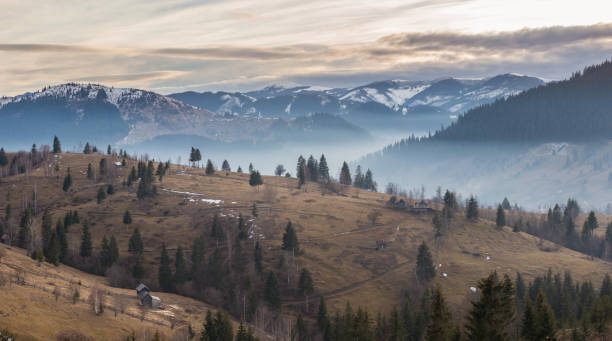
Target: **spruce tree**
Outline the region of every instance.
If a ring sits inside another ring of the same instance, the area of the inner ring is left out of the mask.
[[[31,242],[30,237],[31,227],[33,220],[33,210],[30,205],[24,211],[21,217],[20,222],[20,228],[18,234],[18,246],[25,249],[29,247]]]
[[[299,244],[297,234],[295,230],[292,225],[291,221],[288,221],[287,225],[286,226],[285,231],[283,236],[282,247],[283,250],[294,251],[299,251]]]
[[[257,203],[253,203],[251,211],[252,216],[255,218],[259,217],[258,216],[258,212],[256,204]]]
[[[424,240],[420,246],[419,246],[416,265],[416,273],[419,280],[424,281],[428,281],[435,276],[435,268],[433,263],[432,256],[426,243]]]
[[[110,241],[109,244],[109,257],[110,263],[111,265],[115,263],[119,260],[119,250],[118,245],[116,239],[114,235],[111,235]]]
[[[127,225],[131,224],[132,223],[132,219],[131,214],[129,210],[126,210],[123,217],[123,223]]]
[[[281,299],[279,286],[277,278],[274,272],[270,271],[266,281],[266,284],[264,294],[264,298],[272,310],[276,310],[277,311],[281,309]]]
[[[175,260],[175,266],[174,283],[175,285],[179,285],[183,284],[186,280],[187,278],[187,274],[186,265],[183,254],[182,247],[178,246],[176,251]]]
[[[170,260],[166,248],[165,243],[163,243],[161,252],[158,276],[159,285],[162,290],[168,292],[172,290],[172,271],[170,265]]]
[[[6,154],[4,148],[0,148],[0,167],[4,167],[4,166],[8,165],[8,159]]]
[[[296,168],[296,172],[298,180],[298,187],[301,187],[306,181],[306,162],[304,158],[300,155],[298,159],[297,165]]]
[[[262,176],[261,175],[259,171],[255,171],[250,173],[249,185],[252,186],[259,186],[263,184]]]
[[[112,195],[116,192],[115,191],[113,184],[108,184],[106,189],[106,193],[110,195]]]
[[[292,330],[291,340],[294,341],[309,341],[311,340],[306,323],[305,323],[301,313],[299,313],[296,322]]]
[[[262,250],[258,240],[255,245],[254,252],[254,263],[255,271],[260,274],[263,272],[263,262],[262,264],[263,259]]]
[[[86,257],[90,257],[92,254],[92,246],[91,235],[89,231],[88,223],[86,221],[83,225],[82,232],[81,244],[80,249],[80,256],[85,258]]]
[[[90,154],[92,153],[92,149],[88,142],[87,141],[83,151],[84,154]]]
[[[470,196],[466,206],[466,217],[471,220],[476,220],[478,217],[478,204],[477,200],[474,196]]]
[[[252,173],[254,169],[253,165],[254,164],[250,163],[249,164],[248,170],[249,168],[249,173]]]
[[[206,169],[205,171],[207,175],[210,175],[215,173],[215,168],[211,160],[209,158],[207,161]]]
[[[135,228],[129,240],[128,251],[132,253],[138,254],[142,254],[143,250],[143,244],[140,233],[138,228]]]
[[[321,332],[325,332],[325,331],[329,326],[329,319],[325,301],[323,296],[321,296],[319,302],[317,316],[317,324]]]
[[[50,257],[50,253],[51,237],[53,233],[52,224],[52,217],[48,208],[47,207],[44,211],[42,219],[42,229],[41,233],[43,253],[47,259]]]
[[[100,204],[101,204],[104,199],[106,198],[106,192],[103,187],[99,187],[97,195],[97,203]]]
[[[101,178],[107,174],[107,162],[106,158],[102,158],[99,163],[99,174]]]
[[[496,216],[496,225],[499,229],[500,228],[506,225],[505,211],[501,204],[499,205],[498,206]]]
[[[243,173],[243,171],[241,167],[239,166],[238,165],[237,172],[238,173]]]
[[[61,148],[61,144],[58,137],[56,136],[54,136],[53,145],[52,153],[60,153],[62,152]]]
[[[309,178],[310,181],[317,182],[319,179],[319,167],[318,163],[314,158],[311,154],[308,160],[306,167],[307,167]]]
[[[66,230],[63,223],[62,223],[61,219],[58,219],[55,229],[56,233],[57,234],[60,246],[60,262],[63,262],[66,256],[67,256],[68,248],[68,242],[66,234]]]
[[[438,285],[433,291],[431,297],[431,304],[429,320],[430,320],[426,330],[425,340],[432,341],[445,340],[449,340],[453,330],[452,317],[441,290]]]
[[[109,144],[107,148],[107,155],[111,155],[112,149],[111,150],[111,145]]]
[[[231,170],[231,168],[228,161],[226,160],[224,160],[222,164],[222,170],[226,172],[230,172]]]
[[[136,258],[136,262],[132,270],[132,274],[135,279],[140,280],[144,277],[144,268],[142,262],[142,255],[139,254]]]
[[[505,275],[503,280],[499,281],[496,273],[492,273],[487,277],[480,280],[477,285],[480,292],[480,298],[472,303],[472,308],[468,316],[466,327],[468,341],[478,341],[510,340],[507,330],[514,317],[515,305],[513,300],[514,290],[512,283],[509,277]]]
[[[319,161],[319,175],[322,180],[329,180],[330,176],[329,173],[329,169],[325,156],[322,154]]]
[[[45,256],[48,262],[49,262],[57,266],[59,265],[61,258],[61,246],[59,237],[57,233],[58,232],[54,230],[52,233],[49,244],[48,252],[48,256]]]
[[[110,249],[107,237],[105,235],[102,240],[100,251],[100,255],[99,257],[101,265],[104,270],[109,267],[112,263],[111,262]]]
[[[224,238],[224,234],[220,223],[217,214],[215,214],[213,218],[213,220],[211,228],[211,237],[217,242],[217,246],[218,248],[218,243]]]
[[[537,295],[534,308],[535,322],[536,338],[533,340],[555,340],[555,319],[553,311],[549,304],[546,302],[546,298],[541,289]]]
[[[92,179],[94,179],[93,167],[92,167],[91,163],[88,163],[87,174],[87,178],[91,180]]]
[[[342,166],[339,180],[340,184],[347,185],[351,185],[352,183],[350,171],[347,163],[345,162],[344,161]]]
[[[68,168],[67,171],[67,173],[64,179],[62,187],[63,191],[66,192],[69,190],[72,184],[72,178],[70,172],[70,168]]]
[[[536,319],[535,313],[531,302],[528,297],[524,309],[521,327],[521,335],[525,341],[539,341],[537,334],[536,323],[535,319]]]
[[[305,296],[309,296],[313,294],[314,292],[314,285],[310,272],[305,268],[303,268],[300,274],[299,280],[298,283],[298,290],[301,295]]]
[[[205,258],[205,250],[204,239],[201,237],[196,237],[193,242],[191,253],[191,275],[197,288],[201,286],[203,280],[201,271],[204,264]]]
[[[607,296],[612,297],[612,281],[609,274],[607,273],[606,273],[603,280],[602,279],[602,284],[600,288],[600,297]]]
[[[598,227],[598,222],[596,217],[594,211],[590,211],[590,212],[587,218],[584,223],[582,233],[584,241],[585,240],[587,240],[591,238],[594,230]]]
[[[240,240],[244,240],[248,238],[248,231],[245,222],[244,218],[240,212],[238,219],[238,224],[237,228],[238,232],[238,237]]]

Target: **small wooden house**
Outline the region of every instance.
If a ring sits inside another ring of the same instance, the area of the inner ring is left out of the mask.
[[[150,289],[145,285],[141,283],[137,286],[136,290],[138,299],[139,299],[140,305],[157,308],[160,307],[161,303],[161,299],[160,298],[156,296],[152,296],[150,293]]]

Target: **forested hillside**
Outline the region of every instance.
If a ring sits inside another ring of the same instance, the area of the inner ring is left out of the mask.
[[[560,142],[601,140],[612,137],[612,61],[607,61],[601,64],[585,68],[583,72],[575,72],[570,79],[551,83],[531,89],[517,95],[498,100],[491,104],[486,104],[469,111],[449,127],[436,133],[432,139],[439,140],[483,141],[532,142]]]

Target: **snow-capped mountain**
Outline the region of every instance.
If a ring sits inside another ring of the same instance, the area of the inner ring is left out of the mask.
[[[544,84],[542,80],[537,78],[512,74],[505,74],[483,79],[461,79],[449,78],[430,81],[413,81],[395,80],[379,81],[351,89],[335,88],[324,88],[312,86],[285,87],[274,85],[260,90],[243,93],[209,92],[198,93],[190,92],[174,94],[169,96],[221,114],[240,115],[259,115],[267,117],[277,117],[298,116],[319,112],[347,115],[369,115],[392,114],[403,115],[417,113],[459,113],[479,105],[491,102],[499,98],[513,95],[530,88]]]
[[[117,145],[117,146],[139,144],[166,135],[183,135],[198,136],[207,140],[222,142],[231,142],[267,140],[278,137],[299,136],[309,138],[301,132],[312,128],[288,123],[288,118],[262,118],[255,116],[233,116],[221,115],[201,108],[217,102],[217,112],[226,113],[223,108],[240,108],[246,104],[253,103],[255,99],[246,95],[225,93],[211,99],[198,93],[197,99],[202,99],[198,106],[187,104],[180,100],[148,91],[129,88],[114,88],[101,85],[69,83],[45,88],[39,91],[27,93],[13,97],[3,97],[0,103],[0,129],[1,143],[24,141],[28,143],[39,141],[47,141],[55,135],[61,136],[64,142],[74,145],[85,141]],[[339,118],[341,128],[354,135],[363,134],[347,122]],[[312,119],[322,123],[329,118],[318,116]],[[189,98],[190,94],[186,92],[185,97]]]

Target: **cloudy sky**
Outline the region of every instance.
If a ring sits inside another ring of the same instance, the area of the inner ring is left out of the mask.
[[[334,87],[345,87],[383,79],[432,79],[445,76],[480,77],[509,72],[528,74],[548,79],[562,79],[584,66],[612,57],[612,5],[610,1],[520,0],[375,0],[226,0],[198,1],[110,0],[102,2],[71,0],[38,1],[22,0],[0,0],[0,95],[13,95],[66,81],[94,82],[115,86],[145,88],[164,93],[192,90],[248,90],[272,84],[309,84]]]

